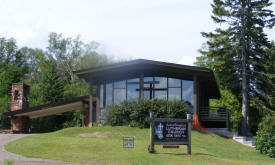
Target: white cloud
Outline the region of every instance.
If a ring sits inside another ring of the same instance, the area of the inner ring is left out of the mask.
[[[178,64],[189,65],[194,66],[194,62],[196,61],[196,56],[183,56],[179,62],[178,63]]]
[[[216,27],[210,17],[211,13],[211,9],[210,4],[213,0],[194,0],[190,1],[176,0],[98,0],[38,0],[0,0],[0,36],[16,38],[20,46],[26,46],[42,48],[46,48],[49,32],[63,33],[63,37],[75,37],[79,34],[84,42],[96,41],[102,44],[101,50],[106,53],[110,54],[116,58],[142,58],[154,60],[158,59],[162,61],[185,64],[189,65],[194,63],[196,57],[200,55],[197,51],[205,40],[201,37],[200,32],[205,31],[211,31]],[[272,9],[275,10],[274,4]],[[274,36],[270,35],[275,40]]]
[[[21,29],[23,30],[15,33],[15,37],[17,38],[17,43],[18,41],[19,46],[26,46],[26,45],[33,48],[46,48],[44,47],[48,44],[47,43],[49,32],[45,27],[45,25],[43,21],[39,20],[38,21],[28,28]]]

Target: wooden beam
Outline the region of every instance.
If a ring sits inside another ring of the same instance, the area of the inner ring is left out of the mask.
[[[85,121],[84,123],[85,116],[84,118],[85,112],[85,104],[83,100],[82,103],[82,112],[81,110],[82,114],[82,127],[85,127],[85,123],[84,125]]]
[[[89,122],[88,126],[91,127],[92,127],[92,119],[93,115],[92,117],[93,113],[92,114],[93,110],[93,98],[94,100],[93,95],[93,85],[94,84],[90,83],[90,87],[89,100],[89,111],[88,116],[89,114],[88,120],[89,118]]]
[[[97,84],[97,90],[96,88],[97,93],[96,102],[96,122],[99,122],[100,108],[100,84]]]
[[[193,99],[193,105],[194,103],[193,108],[194,106],[193,110],[193,113],[197,115],[198,115],[199,109],[199,88],[198,90],[199,86],[198,79],[196,75],[194,75],[193,78],[193,86],[194,84],[193,89],[194,87],[193,93],[194,91],[193,96],[194,94]]]
[[[159,84],[159,81],[145,81],[147,82],[143,82],[143,84]],[[127,84],[140,84],[140,82],[127,82]]]
[[[140,75],[140,79],[139,84],[140,88],[139,95],[140,93],[139,98],[139,99],[143,99],[144,97],[144,89],[143,91],[144,87],[144,75],[142,72]]]

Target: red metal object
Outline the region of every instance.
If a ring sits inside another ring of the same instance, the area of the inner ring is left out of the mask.
[[[192,128],[203,132],[214,134],[213,133],[205,129],[201,124],[198,118],[198,116],[199,115],[195,114],[193,116],[194,123],[193,121]]]

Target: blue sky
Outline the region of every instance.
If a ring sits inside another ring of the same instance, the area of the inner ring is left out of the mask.
[[[213,0],[38,0],[0,0],[0,37],[14,37],[20,46],[38,47],[44,49],[47,45],[47,40],[50,32],[62,33],[66,37],[75,37],[79,34],[84,42],[96,41],[101,44],[101,51],[117,59],[133,59],[140,58],[192,65],[196,57],[201,55],[197,51],[206,40],[199,33],[203,31],[208,32],[214,30],[218,25],[213,23],[210,17],[211,13],[211,9],[210,5]],[[275,40],[275,29],[267,30],[270,40]],[[275,12],[275,4],[270,8]],[[271,0],[274,4],[275,0]]]

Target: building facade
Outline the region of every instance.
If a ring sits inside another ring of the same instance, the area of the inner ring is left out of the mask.
[[[209,99],[219,99],[221,95],[212,70],[204,68],[149,60],[140,59],[134,60],[80,70],[74,72],[78,77],[90,85],[89,96],[84,96],[61,102],[34,107],[23,106],[20,108],[14,109],[10,112],[6,113],[7,116],[11,117],[13,126],[17,124],[20,128],[16,128],[16,132],[27,129],[19,126],[28,124],[19,124],[32,119],[80,109],[83,109],[83,126],[92,126],[92,122],[102,122],[105,120],[104,116],[106,109],[109,105],[119,104],[124,101],[137,101],[140,99],[152,99],[154,98],[168,100],[181,100],[187,102],[190,106],[190,112],[196,121],[207,127],[228,127],[228,115],[226,109],[222,107],[209,107]],[[12,91],[13,95],[17,95],[15,91]],[[22,96],[25,94],[20,91],[19,92]],[[21,102],[20,99],[16,101]]]

